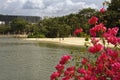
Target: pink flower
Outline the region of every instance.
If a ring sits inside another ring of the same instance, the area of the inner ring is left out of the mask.
[[[105,68],[104,69],[104,64],[103,63],[99,63],[96,67],[95,72],[98,74],[103,72]]]
[[[64,76],[68,76],[72,78],[75,74],[75,71],[65,71],[64,74]]]
[[[89,25],[90,24],[96,24],[98,20],[98,18],[94,16],[92,17],[88,20]]]
[[[117,63],[112,64],[112,68],[114,71],[118,71],[120,74],[120,62],[115,62]]]
[[[116,38],[118,39],[118,44],[120,44],[120,37]]]
[[[85,78],[83,77],[78,77],[78,80],[85,80]]]
[[[99,42],[99,40],[95,38],[92,38],[91,41],[92,44],[95,44]]]
[[[87,58],[83,58],[81,62],[84,66],[88,61],[88,59]]]
[[[107,11],[103,8],[101,8],[100,11],[101,13],[105,13],[103,12]]]
[[[55,67],[58,72],[62,72],[64,68],[65,67],[61,64],[57,64],[57,66],[55,66]]]
[[[96,29],[94,27],[90,29],[90,34],[95,37],[96,35]]]
[[[63,78],[61,79],[63,80],[69,80],[70,78],[71,77],[67,76]]]
[[[72,67],[68,67],[67,70],[68,71],[74,71],[75,70],[75,66],[70,66]]]
[[[71,58],[71,56],[69,55],[64,55],[63,57],[62,55],[60,62],[58,63],[62,64],[66,64]]]
[[[120,39],[117,37],[116,36],[118,32],[119,28],[117,27],[113,27],[115,28],[109,28],[107,32],[103,34],[103,38],[104,36],[105,38],[106,39],[108,43],[110,43],[114,45],[116,45],[120,43]]]
[[[107,31],[108,34],[116,36],[116,35],[118,32],[119,28],[117,27],[113,27],[115,28],[108,28],[108,33]]]
[[[92,36],[96,36],[96,34],[100,34],[98,35],[105,33],[106,31],[106,27],[101,23],[97,25],[94,25],[96,26],[90,29],[90,33]]]
[[[92,53],[96,53],[98,51],[96,51],[94,46],[90,46],[92,47],[89,47],[88,51]]]
[[[109,44],[110,43],[114,45],[117,45],[118,44],[118,40],[116,36],[110,36],[106,38]]]
[[[65,76],[68,76],[73,77],[75,73],[75,67],[73,66],[69,67],[68,67],[64,73]]]
[[[102,52],[100,56],[98,58],[96,62],[97,64],[102,63],[107,60],[108,60],[108,54],[107,56],[106,52]]]
[[[80,34],[83,30],[82,28],[78,28],[80,29],[76,29],[74,32],[74,35],[76,35]]]
[[[114,59],[118,58],[118,52],[117,51],[113,51],[113,50],[109,48],[105,51],[107,51],[108,55],[112,57]]]
[[[107,69],[106,74],[111,77],[113,76],[113,71],[109,70],[108,71]]]
[[[87,71],[83,68],[78,68],[78,73],[83,74],[87,73],[85,72]]]
[[[95,26],[96,32],[98,32],[102,33],[106,32],[106,28],[103,23],[101,23]]]
[[[107,38],[108,37],[112,36],[116,36],[118,32],[119,28],[117,27],[113,27],[115,28],[108,28],[108,31],[103,34],[103,37]]]
[[[56,77],[57,79],[60,75],[60,73],[58,72],[53,72],[50,77],[51,79],[52,80],[56,80]]]
[[[100,44],[96,44],[93,46],[89,47],[88,51],[92,53],[96,53],[102,50],[103,50],[103,46]]]

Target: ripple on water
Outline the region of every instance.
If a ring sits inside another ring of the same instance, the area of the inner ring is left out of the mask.
[[[20,39],[14,38],[0,38],[0,80],[49,80],[49,75],[50,77],[51,72],[55,70],[54,67],[57,63],[61,55],[68,53],[69,52],[65,49],[57,48],[58,47],[50,48],[52,47],[42,46],[38,45],[36,42],[28,41],[24,41]]]

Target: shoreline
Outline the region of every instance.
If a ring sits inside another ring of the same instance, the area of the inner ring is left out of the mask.
[[[84,47],[86,42],[85,43],[85,38],[75,37],[68,37],[64,38],[25,38],[22,40],[32,41],[36,41],[42,43],[47,43],[50,44],[48,43],[53,44],[59,45],[70,46],[83,47]],[[114,47],[111,43],[109,46],[110,47]],[[88,43],[89,45],[89,42]],[[101,43],[101,42],[100,41],[100,43]]]
[[[74,46],[84,46],[85,42],[85,38],[84,38],[71,37],[67,38],[26,38],[22,40],[35,41],[45,43],[55,44],[60,45]]]

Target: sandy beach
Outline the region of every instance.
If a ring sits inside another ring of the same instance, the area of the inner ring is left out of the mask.
[[[73,37],[69,38],[27,38],[23,40],[27,40],[36,41],[43,42],[47,42],[56,44],[67,45],[81,46],[84,46],[85,40],[85,38],[82,38]]]
[[[46,42],[56,44],[67,45],[80,46],[84,46],[86,42],[85,42],[85,38],[74,37],[71,37],[67,38],[63,38],[65,39],[59,38],[26,38],[23,40],[27,40],[34,41],[43,42],[48,43]],[[111,44],[108,46],[113,47],[113,45]],[[87,42],[89,44],[91,42]],[[101,43],[101,42],[100,41],[100,43]]]

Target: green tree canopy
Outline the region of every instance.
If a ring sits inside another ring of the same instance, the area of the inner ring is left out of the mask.
[[[120,12],[120,0],[111,0],[111,2],[108,7],[108,10],[113,11]]]
[[[20,33],[24,32],[26,24],[27,24],[27,21],[26,21],[22,19],[17,18],[15,19],[10,23],[11,29],[12,32],[16,33]]]
[[[9,32],[10,28],[10,26],[2,24],[0,24],[0,34],[3,33],[1,34],[5,34]]]

